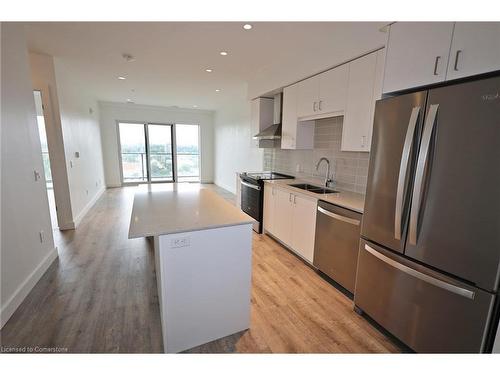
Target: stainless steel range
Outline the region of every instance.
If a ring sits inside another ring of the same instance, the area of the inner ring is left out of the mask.
[[[265,180],[288,179],[294,179],[294,176],[287,175],[275,172],[259,172],[249,173],[245,172],[240,174],[241,190],[241,209],[257,221],[254,225],[254,230],[258,233],[262,233],[263,203],[264,197],[263,192]]]

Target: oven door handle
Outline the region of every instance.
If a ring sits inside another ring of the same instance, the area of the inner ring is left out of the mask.
[[[240,179],[241,184],[248,187],[253,189],[261,191],[261,187],[259,186],[248,183]]]

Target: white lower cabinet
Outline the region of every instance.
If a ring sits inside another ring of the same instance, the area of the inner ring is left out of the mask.
[[[292,249],[299,253],[302,257],[311,263],[313,262],[315,231],[316,222],[317,200],[306,196],[294,195],[293,200],[292,231],[291,245]]]
[[[275,196],[275,206],[274,227],[275,231],[273,234],[285,244],[291,246],[292,223],[293,207],[292,203],[293,195],[289,191],[277,188]]]
[[[282,242],[308,262],[312,263],[313,259],[316,217],[317,200],[308,196],[296,193],[282,187],[271,186],[270,184],[266,184],[264,190],[264,229]]]

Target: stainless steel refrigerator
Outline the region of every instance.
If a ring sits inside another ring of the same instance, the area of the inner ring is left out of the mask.
[[[362,223],[360,249],[355,290],[355,305],[416,352],[480,352],[488,350],[491,330],[496,328],[500,265],[500,77],[482,79],[379,100],[376,105],[365,208]]]

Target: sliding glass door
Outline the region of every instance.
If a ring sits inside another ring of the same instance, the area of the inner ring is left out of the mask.
[[[173,165],[172,125],[131,123],[121,122],[118,125],[120,144],[122,183],[126,184],[130,183],[151,182],[174,182]]]
[[[150,124],[146,124],[146,130],[148,142],[149,158],[150,181],[157,181],[170,182],[174,181],[173,166],[172,130],[172,125]]]
[[[118,128],[120,148],[121,174],[123,184],[129,184],[149,182],[200,182],[200,130],[198,125],[180,124],[173,125],[167,124],[119,122]]]
[[[148,182],[148,166],[146,152],[147,148],[146,143],[144,124],[136,123],[118,123],[121,152],[122,182],[127,183]]]

